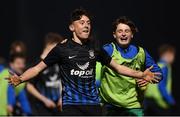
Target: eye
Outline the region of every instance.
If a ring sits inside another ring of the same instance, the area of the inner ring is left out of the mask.
[[[126,32],[127,33],[131,32],[132,31],[128,29],[124,31]]]
[[[87,22],[88,25],[90,25],[90,22]]]
[[[83,25],[84,23],[84,21],[79,21],[79,23]]]
[[[122,30],[118,30],[118,33],[122,33],[123,31]]]

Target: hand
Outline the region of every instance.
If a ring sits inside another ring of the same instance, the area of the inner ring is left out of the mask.
[[[56,104],[51,100],[47,98],[46,97],[43,101],[46,107],[49,108],[55,108],[56,106]]]
[[[58,101],[57,106],[58,109],[61,113],[62,109],[62,99],[61,97]]]
[[[11,71],[9,71],[9,75],[10,74],[8,78],[4,78],[9,81],[8,82],[8,83],[15,86],[20,85],[18,84],[22,83],[22,81],[19,76]]]
[[[149,82],[143,79],[136,79],[136,81],[139,87],[143,87],[148,85],[149,83]]]
[[[13,107],[10,105],[7,106],[7,111],[10,116],[13,112]]]
[[[144,78],[143,79],[151,83],[158,83],[161,79],[161,77],[160,77],[162,74],[158,72],[154,72],[154,73],[150,71],[153,67],[152,65],[151,67],[147,68],[143,73],[144,75],[143,76]]]

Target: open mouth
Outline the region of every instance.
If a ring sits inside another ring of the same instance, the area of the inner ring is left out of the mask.
[[[89,33],[89,30],[83,30],[84,33]]]
[[[123,38],[119,38],[123,41],[125,41],[129,39],[126,37],[121,37]]]

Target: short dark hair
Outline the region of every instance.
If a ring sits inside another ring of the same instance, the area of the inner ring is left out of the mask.
[[[22,53],[12,53],[14,54],[10,54],[9,59],[10,62],[14,62],[16,58],[21,58],[26,60],[26,56]]]
[[[48,44],[58,43],[64,40],[64,39],[60,34],[53,32],[49,32],[49,33],[45,35],[44,47],[45,46]]]
[[[174,46],[169,44],[163,44],[159,47],[158,51],[160,56],[167,52],[171,52],[175,54],[176,52],[176,50]]]
[[[122,23],[128,25],[131,29],[131,30],[134,35],[137,31],[138,33],[138,30],[134,23],[128,18],[125,16],[123,16],[118,18],[113,22],[112,26],[113,30],[114,33],[116,31],[118,24]]]
[[[18,46],[20,46],[21,50],[22,49],[20,53],[26,54],[26,46],[22,41],[18,40],[17,40],[13,42],[10,47],[10,54],[14,54],[17,53],[15,48]]]
[[[80,20],[83,15],[87,16],[91,21],[92,17],[89,12],[88,12],[84,9],[81,7],[80,8],[73,10],[70,16],[70,24],[73,24],[71,23],[77,20]]]

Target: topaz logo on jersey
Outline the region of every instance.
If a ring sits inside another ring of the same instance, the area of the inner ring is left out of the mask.
[[[76,70],[72,69],[70,74],[73,75],[75,75],[80,77],[86,75],[86,76],[94,74],[93,73],[93,69],[87,70]],[[88,78],[88,77],[87,76],[87,78]]]
[[[76,55],[72,56],[67,57],[70,59],[71,59],[76,57]]]

